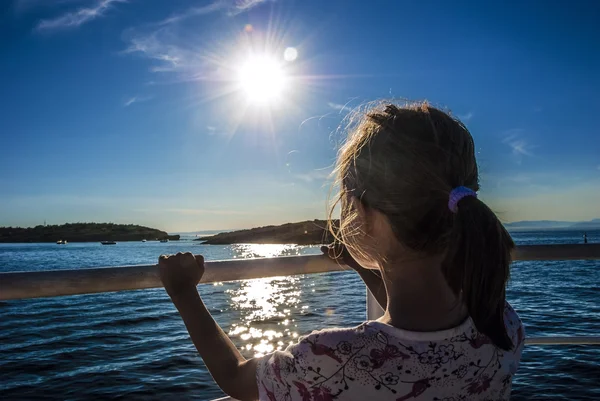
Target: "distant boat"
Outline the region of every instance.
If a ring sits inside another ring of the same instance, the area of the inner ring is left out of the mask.
[[[169,242],[169,239],[161,239],[160,241],[161,243],[165,243]]]
[[[142,242],[147,242],[147,240],[145,239],[143,239]]]
[[[67,244],[67,241],[65,240],[59,240],[55,243],[61,245]]]
[[[117,243],[114,241],[101,241],[101,244],[104,245],[114,245]]]

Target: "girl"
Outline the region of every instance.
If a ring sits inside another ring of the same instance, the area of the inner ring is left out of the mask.
[[[383,317],[353,328],[316,331],[286,349],[264,357],[246,360],[212,318],[201,300],[196,287],[204,271],[203,258],[188,253],[159,258],[159,270],[164,286],[180,313],[196,347],[217,384],[231,397],[243,400],[295,401],[360,400],[509,400],[512,378],[518,366],[524,341],[524,329],[516,313],[505,301],[505,290],[514,243],[495,215],[475,194],[479,187],[473,139],[464,125],[449,115],[424,103],[402,107],[387,103],[362,114],[339,154],[336,170],[340,190],[341,214],[339,236],[342,247],[330,251],[358,271],[385,311]]]

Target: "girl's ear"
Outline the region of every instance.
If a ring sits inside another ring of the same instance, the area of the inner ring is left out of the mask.
[[[376,209],[367,206],[356,197],[350,199],[350,205],[354,218],[352,224],[355,227],[353,239],[354,243],[348,248],[353,258],[363,267],[369,269],[380,269],[385,261],[385,256],[392,240],[394,236],[387,219],[383,213]]]
[[[382,231],[382,226],[386,226],[387,220],[381,212],[366,205],[357,198],[353,196],[352,201],[352,207],[358,217],[360,224],[362,225],[364,234],[369,236],[373,236]]]
[[[363,231],[368,234],[369,233],[371,224],[370,224],[369,220],[371,210],[364,205],[357,197],[353,196],[350,199],[350,208],[356,215],[358,220],[357,222],[363,227]]]

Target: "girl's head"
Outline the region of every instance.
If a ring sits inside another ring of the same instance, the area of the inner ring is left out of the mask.
[[[338,200],[341,205],[340,238],[355,259],[364,266],[373,268],[394,266],[393,262],[406,258],[438,256],[443,261],[441,268],[448,285],[466,306],[478,330],[491,338],[496,345],[504,349],[510,349],[512,344],[504,326],[505,288],[509,275],[510,253],[515,244],[495,215],[483,202],[472,196],[461,199],[455,213],[448,208],[450,192],[461,185],[477,192],[479,187],[473,140],[469,132],[463,124],[444,112],[425,103],[413,104],[401,107],[387,103],[360,114],[350,132],[347,141],[339,153],[336,170],[340,192]]]

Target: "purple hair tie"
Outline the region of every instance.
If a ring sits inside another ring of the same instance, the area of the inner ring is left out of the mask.
[[[450,193],[448,204],[449,210],[453,213],[457,213],[458,209],[458,202],[465,197],[470,196],[477,197],[477,193],[471,189],[463,186],[460,186],[453,189]]]

